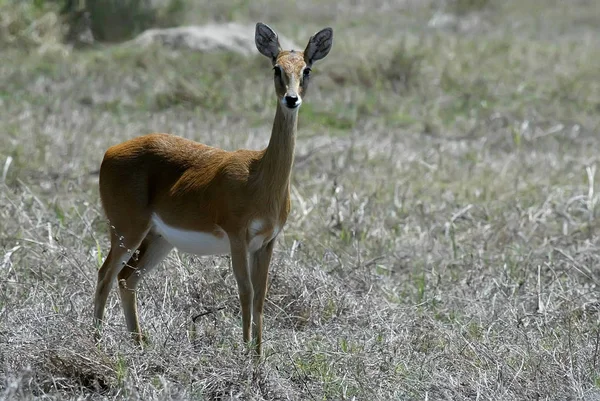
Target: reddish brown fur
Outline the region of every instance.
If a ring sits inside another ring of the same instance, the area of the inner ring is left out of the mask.
[[[168,224],[185,230],[214,232],[217,225],[228,233],[236,234],[247,231],[247,224],[259,216],[274,225],[283,226],[289,212],[289,186],[284,182],[271,182],[263,178],[277,175],[275,171],[265,171],[264,166],[270,166],[270,160],[264,160],[266,151],[241,150],[230,152],[200,144],[187,139],[167,134],[150,134],[113,146],[106,153],[100,169],[100,194],[105,212],[110,222],[117,230],[117,234],[125,236],[132,230],[144,230],[150,226],[151,213],[157,213]],[[272,161],[273,167],[286,169],[276,161]],[[135,222],[136,227],[126,228]]]
[[[274,32],[263,24],[257,24],[257,48],[281,68],[281,75],[275,77],[275,87],[278,101],[269,145],[263,151],[239,150],[231,152],[203,145],[187,139],[167,134],[152,134],[136,138],[110,148],[106,153],[100,169],[100,194],[103,206],[111,225],[111,249],[99,272],[95,300],[95,319],[98,329],[103,318],[105,305],[112,282],[118,275],[120,292],[128,329],[137,341],[142,340],[137,311],[135,290],[140,278],[162,260],[173,247],[153,229],[152,215],[158,215],[169,226],[188,231],[209,233],[220,238],[227,234],[230,245],[233,270],[237,283],[242,308],[243,336],[245,341],[250,341],[250,324],[253,319],[253,333],[257,354],[261,353],[263,305],[266,293],[268,270],[276,236],[286,221],[290,210],[290,175],[293,162],[298,113],[298,107],[285,106],[281,100],[290,94],[302,95],[308,82],[302,76],[307,63],[304,52],[280,51]],[[324,57],[330,49],[332,33],[330,29],[325,29],[311,38],[309,45],[312,61]],[[248,256],[248,249],[251,239],[258,234],[264,235],[264,242]],[[262,223],[257,233],[250,230],[251,223],[259,219]]]

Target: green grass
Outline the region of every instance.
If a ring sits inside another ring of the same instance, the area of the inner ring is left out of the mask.
[[[59,44],[42,49],[31,38],[38,30],[52,44],[57,26],[25,28],[46,12],[0,2],[12,36],[0,32],[0,159],[0,212],[0,399],[312,399],[595,399],[600,396],[598,372],[598,173],[600,141],[600,23],[595,2],[575,1],[567,8],[561,3],[456,1],[443,8],[431,1],[407,8],[392,1],[282,3],[278,8],[263,2],[196,2],[185,15],[187,23],[233,19],[245,22],[264,21],[301,44],[320,27],[331,24],[336,32],[332,54],[315,66],[310,91],[300,112],[290,218],[275,248],[265,314],[265,357],[257,364],[244,355],[237,292],[228,257],[197,257],[175,252],[140,285],[140,315],[150,345],[140,351],[128,338],[116,290],[109,297],[103,341],[96,347],[92,334],[92,296],[98,268],[108,251],[108,227],[99,203],[96,174],[104,152],[111,145],[151,131],[170,132],[225,149],[262,148],[268,141],[275,103],[270,65],[264,57],[112,45],[73,52]],[[426,26],[434,14],[451,12],[473,25],[445,30]],[[193,322],[194,315],[212,311]]]

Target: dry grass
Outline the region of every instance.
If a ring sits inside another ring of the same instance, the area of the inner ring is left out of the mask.
[[[200,258],[175,252],[141,286],[141,321],[152,343],[141,351],[129,341],[116,291],[110,296],[103,340],[97,347],[92,341],[92,296],[97,270],[108,250],[107,227],[99,204],[96,171],[107,146],[150,131],[170,132],[227,149],[265,146],[273,113],[272,86],[268,62],[258,55],[248,59],[231,55],[200,55],[157,49],[143,51],[116,46],[86,51],[33,51],[5,45],[0,78],[0,399],[269,399],[383,399],[600,399],[598,291],[599,236],[600,60],[597,18],[590,24],[596,4],[579,0],[566,10],[556,1],[537,11],[530,2],[491,3],[473,13],[484,19],[470,31],[441,31],[426,27],[429,19],[449,4],[379,1],[371,7],[360,1],[320,5],[307,1],[293,18],[285,13],[292,5],[266,11],[275,21],[273,26],[301,42],[320,25],[331,24],[337,32],[333,51],[323,63],[316,65],[311,92],[301,112],[296,166],[293,177],[293,212],[276,247],[266,308],[264,359],[256,364],[242,353],[239,305],[228,257]],[[260,18],[260,7],[240,3],[239,8],[206,5],[206,12],[238,18]],[[389,21],[407,21],[401,31]],[[536,31],[526,25],[543,18]],[[508,31],[508,26],[524,26],[522,31]]]

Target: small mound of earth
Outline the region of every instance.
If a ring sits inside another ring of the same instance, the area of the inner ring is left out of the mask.
[[[490,27],[490,23],[484,19],[483,13],[472,13],[462,17],[452,14],[440,12],[436,12],[428,23],[429,27],[437,29],[463,33],[478,33],[487,31]]]
[[[181,49],[188,49],[203,52],[230,51],[245,55],[249,55],[256,54],[256,48],[254,39],[255,25],[243,25],[235,23],[228,23],[226,24],[212,24],[201,26],[186,26],[162,29],[150,29],[143,32],[129,43],[140,46],[148,46],[152,44],[156,44]],[[291,40],[279,35],[279,41],[283,49],[287,50],[291,49],[300,50],[304,49],[295,44]]]

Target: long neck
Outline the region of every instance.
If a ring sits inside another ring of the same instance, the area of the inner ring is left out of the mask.
[[[294,158],[294,154],[298,116],[298,109],[292,110],[284,110],[281,104],[277,101],[277,108],[269,143],[264,152],[261,165],[262,172],[261,176],[265,180],[264,184],[268,187],[270,191],[282,191],[287,190]]]

